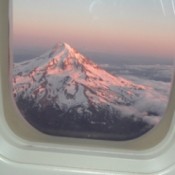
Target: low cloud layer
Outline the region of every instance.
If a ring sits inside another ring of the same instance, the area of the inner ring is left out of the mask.
[[[129,117],[130,116],[135,116],[135,119],[140,118],[152,125],[154,125],[158,124],[161,119],[164,115],[168,103],[171,86],[171,79],[173,70],[173,66],[157,65],[142,65],[132,65],[120,67],[112,67],[107,65],[103,65],[101,66],[109,70],[108,71],[112,72],[113,75],[117,75],[119,74],[125,78],[132,81],[137,84],[146,86],[148,88],[144,91],[141,91],[138,98],[135,99],[135,103],[131,106],[127,107],[121,107],[120,110],[123,116]]]
[[[168,65],[129,65],[117,66],[113,66],[106,64],[102,64],[101,67],[102,67],[114,74],[114,75],[117,74],[129,76],[134,76],[139,78],[143,78],[145,79],[159,81],[166,82],[170,82],[173,74],[174,66]]]

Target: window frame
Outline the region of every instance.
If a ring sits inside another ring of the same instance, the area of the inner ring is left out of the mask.
[[[33,128],[21,115],[16,106],[12,94],[12,90],[10,78],[11,74],[12,66],[10,57],[12,57],[11,50],[12,46],[11,31],[12,26],[11,21],[12,18],[10,13],[12,4],[12,0],[1,0],[0,5],[0,73],[0,138],[3,144],[0,150],[0,168],[5,161],[7,165],[19,168],[15,162],[21,163],[28,167],[39,165],[44,169],[44,166],[49,166],[57,167],[54,171],[81,172],[85,174],[90,170],[90,174],[94,174],[94,172],[101,173],[115,173],[117,172],[123,174],[120,172],[129,173],[136,172],[140,174],[145,173],[156,173],[161,172],[170,167],[174,169],[174,163],[175,159],[171,156],[174,152],[175,146],[175,142],[173,139],[175,135],[175,128],[172,126],[175,121],[174,111],[175,97],[175,75],[173,76],[172,85],[168,106],[164,116],[159,125],[155,127],[150,131],[141,137],[128,141],[108,141],[84,139],[58,137],[46,135]],[[50,167],[50,172],[53,171]]]

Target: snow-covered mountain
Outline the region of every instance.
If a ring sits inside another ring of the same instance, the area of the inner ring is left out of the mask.
[[[147,87],[135,84],[131,81],[125,79],[119,76],[114,76],[107,72],[92,61],[81,54],[66,43],[58,43],[53,48],[43,55],[34,59],[14,64],[13,87],[13,93],[20,109],[25,115],[29,115],[31,117],[26,117],[31,123],[35,123],[30,119],[33,117],[35,121],[37,117],[31,116],[39,112],[43,115],[42,111],[51,111],[52,117],[46,116],[45,118],[38,114],[38,116],[42,118],[41,120],[46,120],[48,125],[51,125],[55,128],[64,129],[60,121],[60,120],[67,125],[70,125],[68,130],[75,130],[83,125],[83,120],[91,129],[91,126],[98,126],[110,128],[114,124],[119,121],[115,122],[116,118],[123,122],[120,111],[121,107],[125,107],[133,105],[142,92],[146,90]],[[25,103],[33,105],[35,112],[29,111],[30,114],[26,114]],[[73,125],[81,120],[81,122],[76,126],[71,126],[70,121],[72,121]],[[134,122],[134,118],[124,119],[125,120],[129,120]],[[57,119],[49,119],[53,117],[53,115],[57,116]],[[65,118],[57,121],[56,120],[61,117]],[[64,121],[67,116],[67,118],[68,124]],[[141,120],[137,122],[143,124]],[[144,128],[142,132],[146,132]],[[82,128],[77,130],[82,130]]]
[[[79,113],[82,110],[87,108],[91,105],[95,106],[96,108],[108,105],[114,108],[118,107],[118,105],[130,105],[138,94],[138,91],[144,90],[146,88],[143,86],[137,85],[127,80],[120,77],[115,77],[110,74],[72,48],[68,44],[64,43],[62,44],[58,44],[52,49],[47,53],[39,57],[32,60],[19,63],[15,64],[14,71],[13,85],[14,89],[14,93],[16,97],[21,96],[25,98],[33,98],[42,107],[48,104],[58,105],[67,109],[74,107],[80,106],[78,109]]]

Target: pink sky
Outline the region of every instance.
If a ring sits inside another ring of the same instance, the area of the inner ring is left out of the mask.
[[[108,53],[108,52],[116,54],[118,52],[122,53],[161,56],[170,56],[175,55],[175,33],[174,35],[175,27],[173,13],[166,16],[162,15],[161,7],[156,6],[153,8],[149,3],[144,5],[149,9],[149,14],[142,11],[135,12],[134,8],[138,8],[140,4],[139,5],[137,0],[135,4],[130,10],[130,14],[127,5],[124,6],[128,12],[122,14],[118,12],[110,6],[107,0],[102,1],[98,0],[95,1],[91,0],[87,0],[82,3],[76,0],[73,5],[72,1],[68,0],[64,3],[60,0],[53,0],[52,4],[48,7],[50,0],[38,0],[38,2],[31,0],[30,2],[26,0],[14,0],[14,18],[13,22],[14,30],[14,43],[18,48],[37,47],[49,48],[56,42],[66,42],[74,47],[89,51],[103,52]],[[45,7],[41,6],[42,2],[45,3]],[[92,3],[95,4],[93,8],[95,10],[92,10]],[[152,7],[152,11],[148,8]],[[57,5],[58,8],[53,7]],[[112,2],[118,2],[116,1],[111,1]]]

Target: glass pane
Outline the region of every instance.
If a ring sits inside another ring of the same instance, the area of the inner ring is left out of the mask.
[[[13,75],[12,79],[13,93],[16,103],[23,117],[34,127],[44,133],[51,135],[84,138],[112,140],[128,140],[141,136],[159,123],[163,116],[167,105],[171,84],[172,68],[175,41],[174,36],[175,27],[174,18],[174,1],[144,0],[63,0],[13,0]]]

